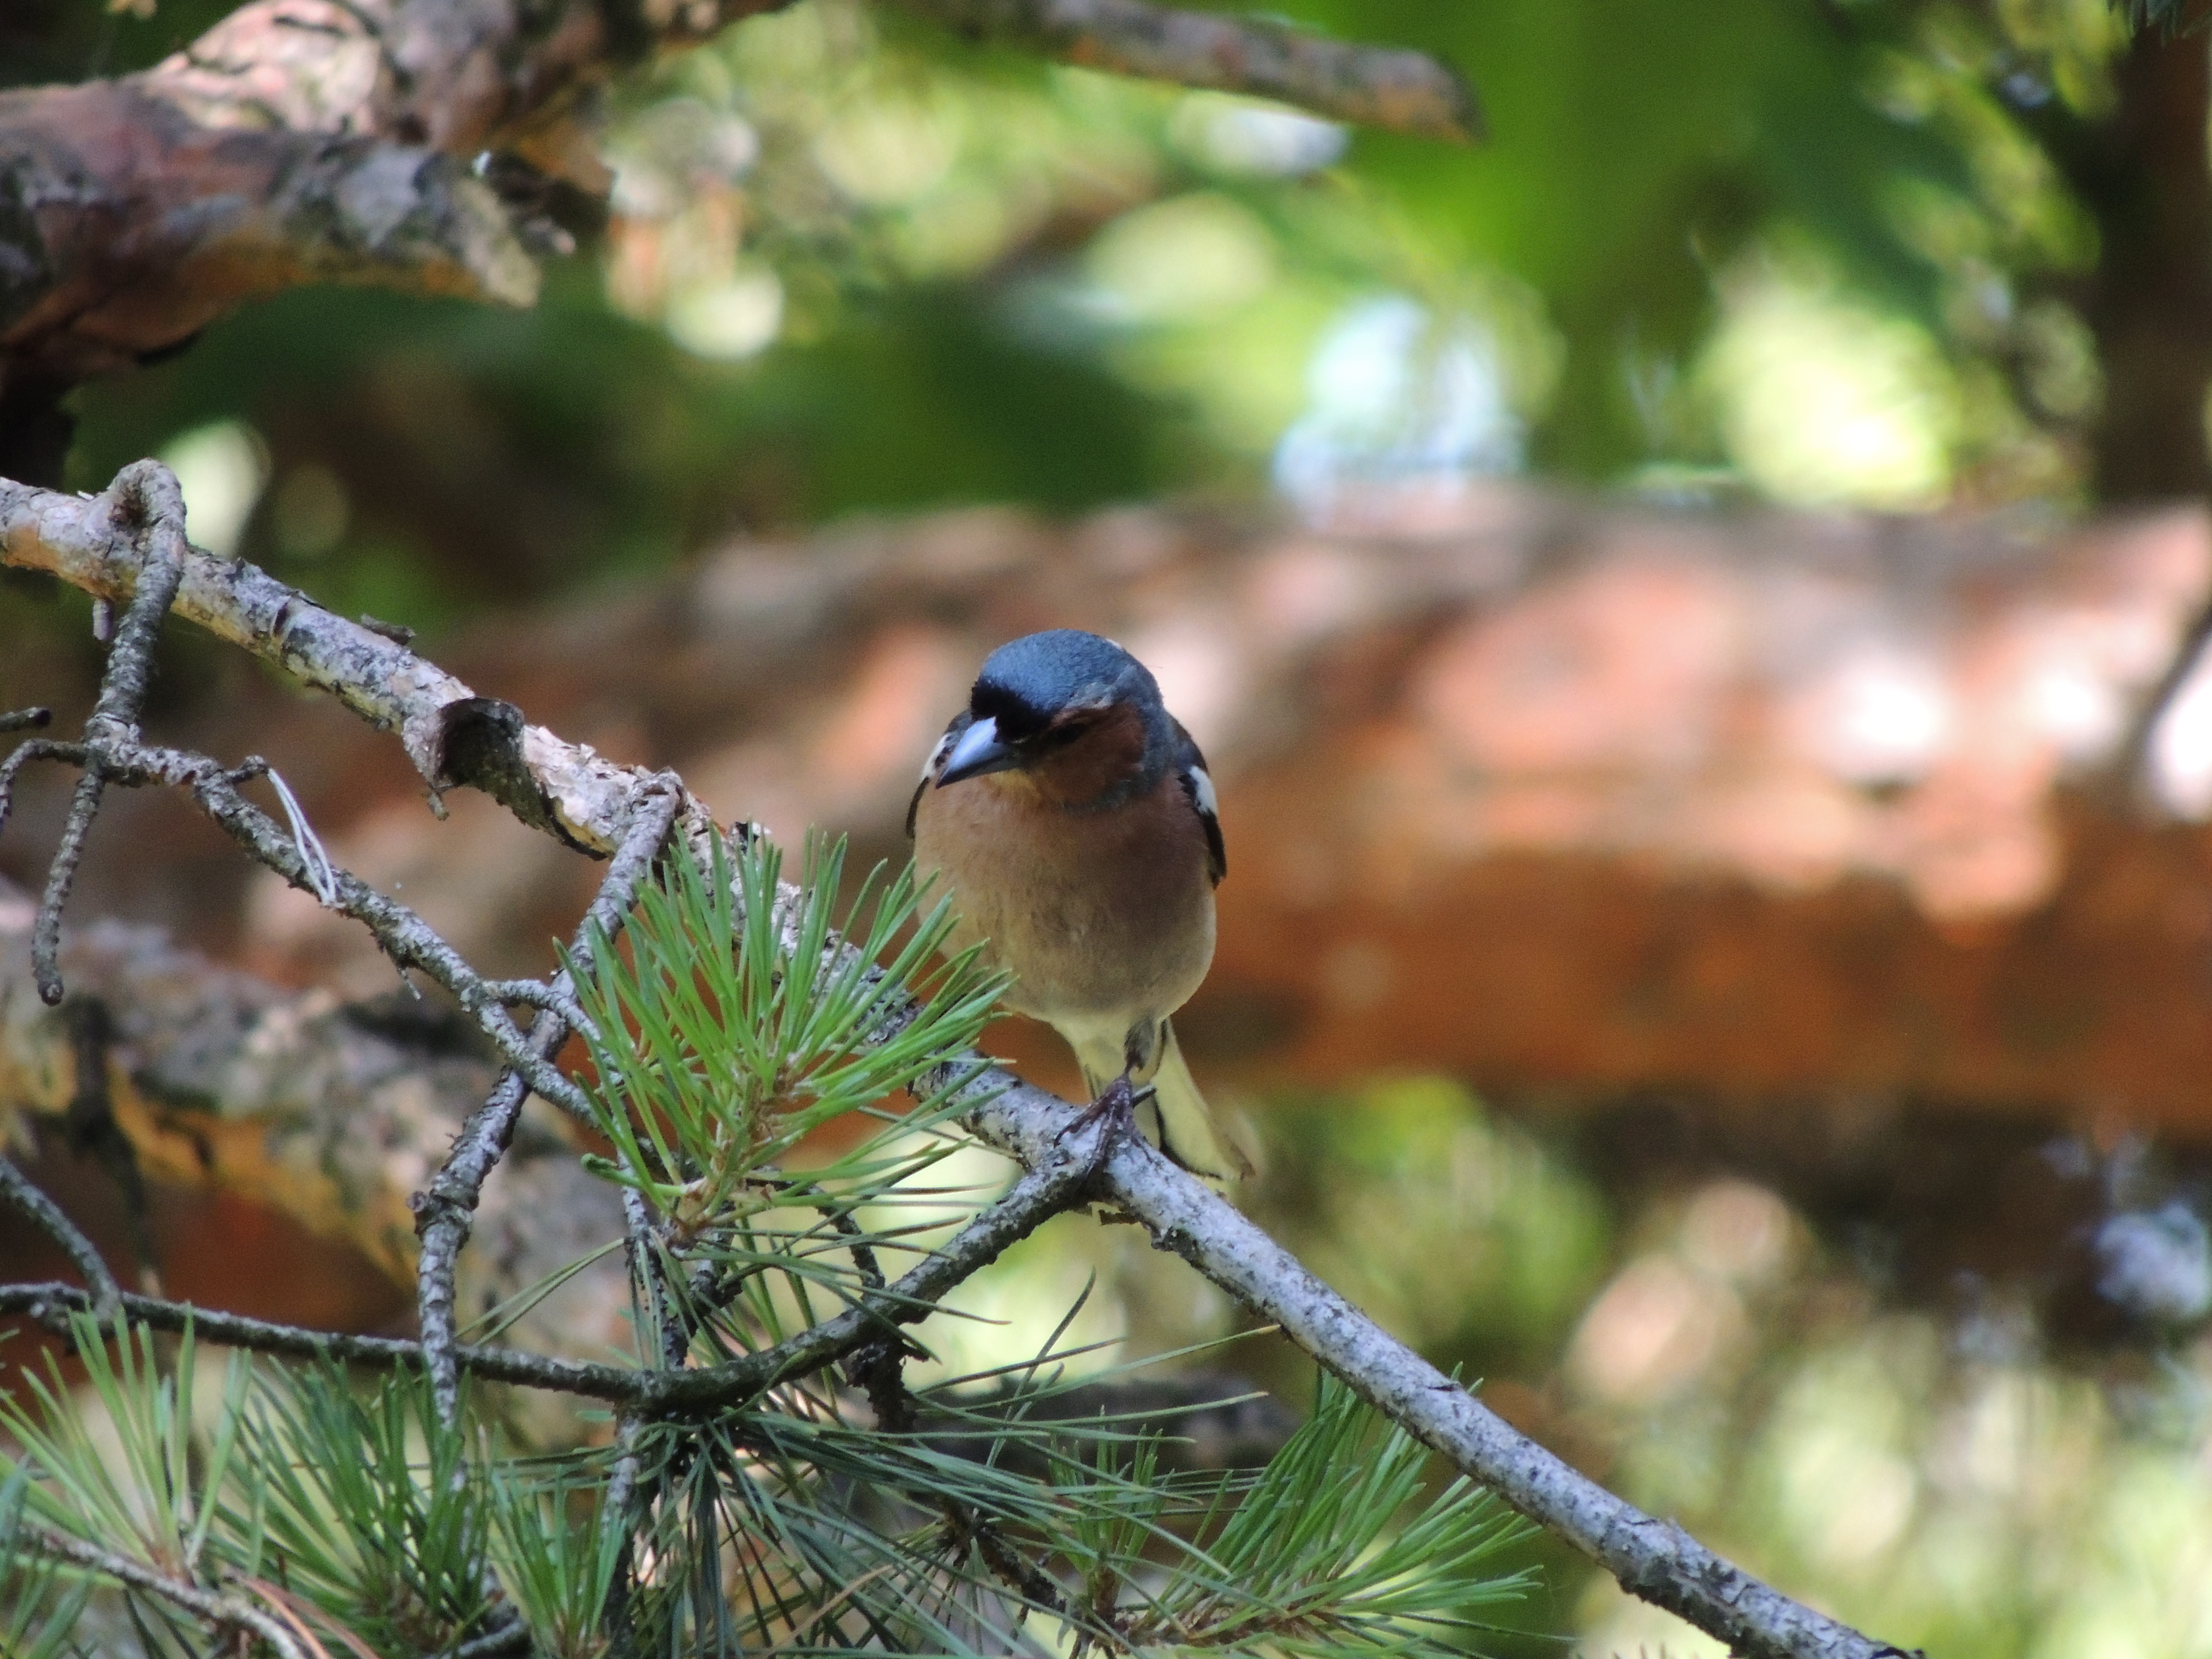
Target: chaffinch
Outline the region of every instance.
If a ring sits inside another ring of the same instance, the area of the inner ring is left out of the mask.
[[[1227,1181],[1250,1173],[1249,1159],[1215,1121],[1182,1060],[1169,1018],[1196,989],[1209,969],[1215,945],[1214,888],[1226,871],[1212,785],[1196,744],[1164,708],[1154,676],[1118,644],[1089,633],[1056,629],[1005,644],[985,661],[969,699],[929,757],[906,820],[918,870],[938,878],[963,915],[951,939],[956,949],[981,942],[988,958],[1013,975],[1006,1006],[1051,1024],[1072,1046],[1091,1092],[1102,1101],[1116,1081],[1154,1089],[1162,1149],[1191,1171]]]

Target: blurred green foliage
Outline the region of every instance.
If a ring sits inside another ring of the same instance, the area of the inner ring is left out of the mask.
[[[2102,383],[2076,289],[2097,256],[2094,214],[2064,185],[2050,146],[2103,118],[2124,32],[2100,0],[1735,0],[1691,9],[1642,0],[1576,9],[1512,0],[1478,7],[1305,0],[1288,14],[1332,33],[1419,45],[1462,66],[1482,91],[1493,136],[1477,149],[1339,129],[1249,101],[1108,78],[968,43],[852,0],[810,0],[629,75],[609,97],[611,224],[552,270],[544,302],[524,315],[344,290],[299,293],[227,319],[171,362],[85,388],[70,483],[90,488],[125,461],[210,428],[241,441],[228,471],[185,477],[201,520],[234,525],[243,550],[347,604],[429,623],[501,599],[666,563],[730,533],[981,498],[1060,511],[1178,490],[1254,492],[1270,477],[1317,512],[1337,491],[1530,467],[1603,482],[1892,506],[2079,496]],[[7,55],[18,79],[143,64],[223,8],[165,0],[151,21],[108,16],[95,0],[41,0],[8,27],[37,45]]]
[[[11,0],[0,12],[0,87],[79,81],[94,76],[127,73],[149,65],[185,45],[238,6],[240,0],[162,0],[159,6],[111,6],[100,0]]]

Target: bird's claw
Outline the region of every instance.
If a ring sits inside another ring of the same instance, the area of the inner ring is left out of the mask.
[[[1062,1140],[1079,1136],[1097,1126],[1097,1133],[1087,1159],[1085,1182],[1097,1179],[1121,1137],[1137,1133],[1135,1114],[1139,1103],[1153,1093],[1149,1085],[1139,1089],[1126,1074],[1114,1079],[1088,1106],[1083,1109],[1061,1133]]]

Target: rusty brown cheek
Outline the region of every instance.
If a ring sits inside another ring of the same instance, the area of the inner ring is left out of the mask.
[[[1143,719],[1136,709],[1122,706],[1100,714],[1085,714],[1074,717],[1082,722],[1082,734],[1062,747],[1049,750],[1027,773],[1038,796],[1057,806],[1079,806],[1097,800],[1139,772],[1143,762],[1146,739]]]

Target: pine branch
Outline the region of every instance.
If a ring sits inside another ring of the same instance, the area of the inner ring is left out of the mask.
[[[128,1557],[67,1536],[30,1521],[20,1521],[21,1535],[35,1549],[171,1602],[220,1629],[251,1635],[266,1644],[283,1659],[311,1659],[288,1626],[262,1610],[237,1599],[214,1594],[194,1583],[170,1577]]]
[[[501,1004],[501,981],[487,981],[416,913],[345,871],[331,868],[310,836],[279,824],[243,797],[240,784],[269,770],[265,763],[252,758],[237,769],[227,769],[211,757],[112,738],[88,737],[81,748],[88,778],[96,775],[103,786],[161,784],[187,792],[198,807],[255,860],[337,913],[364,923],[398,968],[421,969],[451,994],[502,1054],[538,1094],[579,1118],[588,1119],[588,1107],[577,1087],[533,1051]],[[57,1002],[63,990],[58,973],[59,909],[69,887],[61,872],[73,868],[76,851],[101,793],[79,791],[34,932],[34,958],[42,963],[41,994]]]
[[[406,1199],[447,1157],[455,1130],[487,1097],[500,1068],[453,1012],[398,991],[362,1003],[333,1003],[323,989],[277,988],[179,948],[158,929],[106,921],[65,933],[63,957],[73,1000],[94,996],[110,1012],[115,1048],[105,1071],[113,1117],[149,1180],[212,1188],[273,1206],[315,1232],[348,1239],[395,1283],[414,1284],[416,1239]],[[507,1308],[502,1340],[539,1352],[594,1359],[621,1267],[609,1259],[572,1264],[620,1224],[617,1192],[583,1170],[567,1139],[525,1120],[497,1178],[485,1187],[472,1228],[480,1248],[460,1253],[455,1280],[462,1308]],[[71,1021],[43,1007],[27,971],[33,899],[0,882],[0,1098],[64,1133],[78,1096]],[[540,1433],[561,1435],[568,1408],[550,1395],[533,1407]]]
[[[934,1082],[958,1089],[971,1127],[1022,1159],[1031,1173],[959,1239],[984,1261],[1085,1189],[1140,1221],[1153,1237],[1284,1331],[1364,1398],[1514,1507],[1610,1571],[1626,1588],[1757,1658],[1877,1659],[1895,1650],[1792,1601],[1705,1548],[1677,1527],[1643,1514],[1513,1430],[1449,1378],[1382,1331],[1217,1195],[1136,1138],[1087,1144],[1079,1161],[1066,1145],[1077,1109],[994,1068],[969,1076],[963,1055]],[[306,683],[330,689],[357,711],[400,731],[410,757],[434,788],[475,784],[571,844],[611,851],[641,776],[523,722],[511,706],[489,704],[393,641],[334,617],[252,568],[188,556],[175,609]],[[0,483],[0,544],[7,564],[50,570],[99,597],[123,600],[134,591],[138,570],[114,528],[112,495],[84,501]],[[890,1321],[918,1316],[911,1300],[887,1307],[871,1296],[842,1315],[764,1353],[714,1367],[641,1376],[635,1401],[658,1413],[701,1410],[744,1399],[772,1354],[800,1369],[817,1369]],[[902,1293],[921,1275],[927,1291],[957,1282],[957,1268],[934,1256],[897,1282]],[[678,812],[680,832],[705,846],[715,830],[696,802]],[[910,1003],[887,1013],[874,1041],[892,1042],[917,1012]],[[834,938],[823,948],[842,961],[848,947]]]

